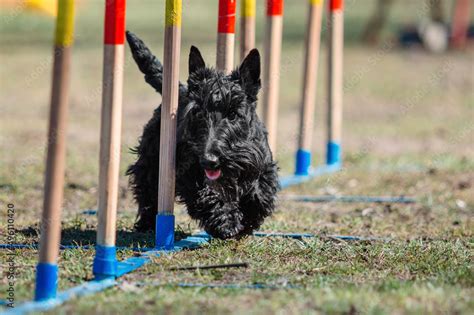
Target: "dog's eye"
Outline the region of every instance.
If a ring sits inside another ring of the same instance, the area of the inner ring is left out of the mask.
[[[229,120],[233,120],[235,119],[237,115],[235,111],[230,111],[227,116],[227,117]]]

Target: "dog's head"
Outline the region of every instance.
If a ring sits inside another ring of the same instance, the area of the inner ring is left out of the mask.
[[[252,124],[255,124],[256,114],[255,114],[257,94],[260,88],[260,56],[256,48],[250,52],[238,69],[227,75],[220,71],[207,67],[198,49],[192,46],[189,57],[188,103],[185,109],[183,128],[181,131],[183,139],[189,147],[189,152],[194,155],[194,160],[198,161],[207,181],[218,181],[222,176],[233,175],[244,167],[238,165],[235,160],[242,162],[241,155],[248,149],[249,139],[252,135]]]

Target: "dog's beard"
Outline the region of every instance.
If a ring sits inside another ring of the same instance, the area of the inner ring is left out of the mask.
[[[239,234],[244,228],[242,221],[244,216],[239,206],[240,198],[242,194],[241,187],[238,185],[241,180],[241,169],[232,164],[221,163],[219,169],[221,173],[219,178],[212,180],[207,177],[204,169],[196,162],[200,160],[201,155],[192,154],[187,149],[187,158],[178,157],[180,161],[195,161],[195,163],[181,164],[182,169],[186,167],[184,172],[177,173],[177,190],[179,201],[185,204],[191,217],[198,220],[200,226],[211,235],[222,239],[231,238]],[[221,160],[226,161],[221,156]]]

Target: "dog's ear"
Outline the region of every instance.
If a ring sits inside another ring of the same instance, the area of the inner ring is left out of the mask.
[[[239,68],[240,77],[242,85],[246,92],[252,96],[256,96],[260,87],[260,55],[257,49],[252,49],[249,53],[245,58]]]
[[[189,57],[189,74],[191,74],[197,71],[198,69],[205,68],[205,63],[200,52],[198,48],[194,46],[191,46]]]

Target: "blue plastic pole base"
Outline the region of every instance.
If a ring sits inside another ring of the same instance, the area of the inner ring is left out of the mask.
[[[304,176],[309,175],[309,173],[311,165],[311,152],[306,150],[300,149],[299,149],[296,154],[296,162],[295,175],[299,175]]]
[[[52,299],[56,297],[57,288],[58,280],[58,265],[50,263],[43,263],[39,262],[36,267],[36,275],[35,298],[36,301],[40,301]]]
[[[112,246],[96,245],[96,254],[93,263],[93,273],[96,280],[100,280],[112,278],[115,278],[117,273],[117,268],[118,262],[116,256],[116,246]]]
[[[156,234],[155,245],[156,249],[162,249],[169,250],[174,248],[174,237],[175,215],[157,215],[156,218],[156,230],[155,228]]]
[[[339,164],[341,163],[341,149],[340,144],[333,142],[328,142],[327,147],[327,155],[326,160],[328,165]]]

